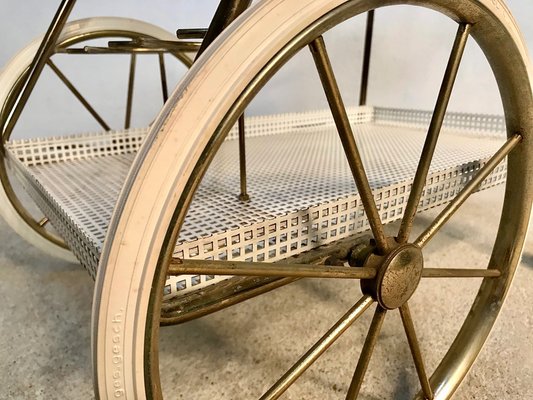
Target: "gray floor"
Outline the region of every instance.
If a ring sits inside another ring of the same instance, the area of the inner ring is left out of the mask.
[[[266,388],[339,317],[359,298],[359,286],[351,282],[308,280],[290,286],[211,316],[180,326],[163,329],[161,364],[164,389],[169,398],[198,399],[227,399],[250,398]],[[30,247],[0,221],[0,384],[0,399],[92,399],[90,347],[90,318],[93,282],[80,266],[55,260]],[[461,399],[532,399],[533,392],[533,236],[527,242],[523,262],[502,313],[484,350],[455,397]],[[499,187],[474,196],[432,243],[425,257],[426,265],[456,267],[464,266],[481,267],[487,259],[486,250],[491,245],[502,191]],[[432,371],[453,337],[475,291],[478,280],[423,281],[410,304],[428,369]],[[385,323],[362,390],[362,399],[409,399],[417,389],[416,376],[397,312],[391,312]],[[343,399],[372,314],[367,312],[348,332],[286,395],[286,399]],[[435,210],[418,217],[419,226],[425,226]]]

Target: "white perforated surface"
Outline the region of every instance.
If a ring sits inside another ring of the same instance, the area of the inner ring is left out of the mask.
[[[217,154],[193,201],[174,252],[177,257],[266,261],[275,261],[367,229],[368,225],[329,111],[312,113],[247,118],[248,190],[252,200],[246,204],[238,200],[239,180],[238,146],[234,129]],[[21,154],[30,154],[28,142],[18,142],[10,145],[18,159],[28,165],[22,171],[26,184],[43,210],[67,241],[84,266],[94,277],[106,231],[118,194],[134,156],[130,148],[103,156],[99,153],[91,157],[55,156],[53,160],[64,158],[61,162],[37,162]],[[354,132],[383,221],[389,223],[402,215],[423,144],[428,113],[409,111],[366,108],[349,110]],[[501,129],[503,120],[499,117],[451,115],[439,140],[420,209],[426,209],[447,201],[459,191],[485,160],[499,148],[505,138]],[[209,276],[181,276],[169,278],[165,290],[166,295],[189,292],[226,278]],[[489,186],[505,181],[505,164],[501,164],[483,184]],[[394,126],[393,117],[401,121]]]

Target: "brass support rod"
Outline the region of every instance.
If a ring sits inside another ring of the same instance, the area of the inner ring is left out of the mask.
[[[199,57],[212,42],[219,36],[221,32],[249,7],[253,0],[224,0],[219,3],[208,29],[204,36],[199,50],[196,56],[195,61]]]
[[[427,400],[431,400],[434,398],[432,389],[429,382],[423,360],[414,325],[409,308],[408,303],[404,303],[399,309],[402,321],[416,369],[422,388],[422,390]]]
[[[113,51],[114,50],[125,50],[134,49],[137,51],[147,50],[145,51],[164,51],[173,53],[176,52],[196,52],[200,47],[202,42],[194,41],[172,40],[164,40],[147,37],[141,37],[131,40],[117,40],[108,42],[108,47],[85,47],[85,49],[90,48]]]
[[[457,74],[471,28],[471,24],[460,24],[458,29],[450,56],[432,117],[420,159],[402,220],[397,238],[400,243],[405,243],[408,241],[413,222],[423,190],[442,126]]]
[[[422,277],[425,278],[477,278],[475,277],[484,278],[498,278],[501,274],[499,270],[493,269],[466,269],[444,268],[424,268],[422,272]]]
[[[207,29],[205,28],[184,28],[182,29],[177,29],[176,34],[179,40],[180,39],[204,39],[207,33]]]
[[[169,50],[192,51],[196,50],[200,47],[201,43],[197,41],[177,40],[166,40],[142,36],[129,40],[112,40],[108,41],[108,48],[126,48],[130,47],[135,48],[154,49],[165,48]]]
[[[160,72],[161,84],[163,100],[165,104],[168,99],[168,87],[167,80],[165,63],[164,58],[164,53],[158,53],[159,66]]]
[[[359,393],[367,369],[376,343],[387,311],[378,304],[373,318],[359,358],[359,360],[350,385],[346,398],[346,400],[355,400]]]
[[[167,53],[175,55],[181,52],[194,52],[197,47],[190,49],[188,46],[181,49],[176,46],[176,48],[158,47],[135,47],[131,46],[117,47],[108,47],[88,46],[81,48],[64,48],[56,50],[56,54],[94,55],[119,54],[131,54],[135,53],[140,54],[152,54]]]
[[[373,268],[359,268],[301,264],[290,264],[236,261],[191,260],[172,259],[168,269],[167,275],[195,274],[216,275],[249,276],[280,277],[323,278],[358,279],[373,279],[376,275],[376,270]]]
[[[72,83],[53,62],[50,58],[47,62],[47,64],[52,70],[56,75],[71,92],[94,118],[98,122],[102,128],[106,130],[110,130],[109,126],[90,104],[82,95],[76,88]]]
[[[463,189],[441,212],[426,230],[415,240],[414,244],[422,248],[454,214],[472,193],[476,191],[478,187],[499,164],[520,142],[522,137],[517,134],[509,138],[506,142],[486,163]]]
[[[338,132],[360,196],[372,230],[377,246],[378,250],[381,254],[385,254],[388,248],[387,240],[365,170],[351,127],[346,110],[335,77],[327,52],[323,38],[320,36],[309,44],[309,46],[315,62]]]
[[[305,372],[360,316],[364,313],[373,302],[371,296],[365,295],[344,315],[341,318],[319,341],[314,344],[312,348],[293,365],[259,400],[273,400],[278,398],[287,390],[289,386]]]
[[[126,106],[125,125],[125,129],[130,128],[131,122],[132,104],[133,100],[134,84],[135,79],[136,59],[136,54],[132,52],[130,60],[130,65],[128,85],[127,102]]]
[[[367,101],[367,93],[369,77],[373,33],[375,10],[370,10],[367,14],[365,38],[362,73],[361,80],[360,94],[359,105],[362,106],[366,105]]]
[[[21,86],[17,94],[10,111],[5,120],[0,122],[2,124],[1,129],[4,140],[8,139],[12,132],[14,127],[18,120],[22,111],[26,104],[48,59],[53,52],[55,46],[58,38],[77,0],[63,0],[60,5],[45,35],[29,68],[25,82]]]
[[[247,192],[247,184],[246,161],[245,134],[245,118],[243,113],[238,120],[239,144],[239,155],[240,177],[240,189],[239,200],[240,200],[245,202],[251,200]]]

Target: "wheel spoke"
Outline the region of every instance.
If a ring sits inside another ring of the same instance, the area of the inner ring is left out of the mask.
[[[380,253],[386,253],[388,246],[384,230],[364,168],[362,160],[358,150],[343,101],[332,69],[323,38],[320,36],[309,44],[327,99],[331,111],[351,170],[355,180],[356,185]]]
[[[514,135],[506,141],[506,143],[494,154],[463,189],[444,209],[424,232],[413,242],[420,247],[424,247],[427,243],[453,215],[461,206],[472,193],[476,191],[478,187],[488,176],[519,143],[522,139],[520,135]]]
[[[161,85],[162,91],[163,101],[165,104],[168,99],[168,87],[167,80],[165,63],[164,58],[164,53],[158,53],[158,57],[160,70]]]
[[[408,303],[406,303],[399,308],[402,321],[406,334],[417,372],[425,397],[429,400],[433,399],[433,392],[430,385],[425,368],[419,344],[416,335],[414,324],[409,310]]]
[[[373,32],[375,14],[375,10],[369,10],[367,16],[365,38],[362,72],[361,77],[361,81],[359,103],[360,106],[365,106],[367,102],[367,94],[369,77],[370,69],[370,63],[372,46]]]
[[[466,269],[444,268],[424,268],[422,272],[422,277],[427,278],[496,278],[500,277],[501,273],[498,269]]]
[[[312,348],[293,365],[261,398],[261,400],[273,400],[279,398],[295,380],[299,378],[303,372],[305,372],[346,330],[358,318],[364,313],[373,302],[371,296],[364,296],[344,315],[338,321],[319,341],[314,344]]]
[[[318,265],[273,263],[234,261],[190,260],[173,259],[168,269],[168,275],[194,274],[217,275],[248,276],[281,277],[318,278],[364,279],[373,279],[376,274],[376,270],[372,268],[361,268],[341,267]]]
[[[126,106],[125,125],[125,129],[129,129],[131,124],[131,116],[133,96],[135,76],[136,64],[136,54],[132,52],[130,59],[130,65],[128,85],[127,102]]]
[[[351,382],[346,398],[346,400],[355,400],[358,395],[368,366],[376,343],[386,314],[386,310],[378,305],[376,310],[363,346],[360,357]]]
[[[469,34],[471,25],[467,24],[461,24],[458,29],[456,37],[443,80],[422,152],[413,183],[412,187],[398,234],[398,239],[401,244],[407,242],[423,189],[426,183],[427,176],[441,129],[461,60]]]
[[[56,75],[71,92],[80,102],[95,119],[105,130],[110,130],[110,128],[107,124],[94,109],[70,81],[55,64],[52,60],[48,59],[47,64],[52,70]]]

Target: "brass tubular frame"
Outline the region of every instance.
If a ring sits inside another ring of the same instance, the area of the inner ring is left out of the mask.
[[[375,13],[375,10],[370,10],[367,14],[364,48],[363,61],[361,80],[360,92],[359,105],[363,106],[367,104],[367,96],[369,79],[370,67],[372,44]]]
[[[24,82],[16,95],[15,100],[7,117],[1,128],[3,140],[9,137],[20,116],[21,113],[26,104],[35,85],[49,57],[53,51],[60,34],[77,0],[63,0],[60,5],[35,56],[27,74]],[[4,148],[1,145],[1,151],[4,152]]]
[[[397,237],[399,243],[405,243],[408,241],[413,222],[420,200],[430,166],[444,119],[464,50],[470,33],[471,25],[463,23],[459,25],[447,67],[445,73],[429,128],[415,176]]]

